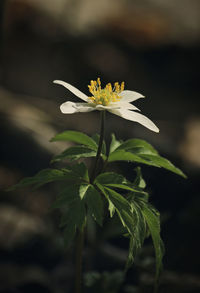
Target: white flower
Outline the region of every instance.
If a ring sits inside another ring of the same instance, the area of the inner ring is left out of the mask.
[[[155,124],[151,120],[145,116],[135,111],[135,110],[140,111],[138,108],[130,103],[140,98],[144,98],[143,95],[134,91],[124,90],[124,82],[121,83],[121,86],[117,81],[112,89],[111,83],[107,84],[105,88],[101,88],[100,78],[98,78],[96,82],[92,80],[89,86],[89,90],[92,95],[90,97],[86,95],[73,86],[63,81],[59,80],[55,80],[54,83],[62,85],[83,101],[85,102],[80,103],[76,103],[69,101],[63,103],[60,107],[62,113],[67,114],[71,114],[79,112],[88,112],[96,110],[106,110],[125,119],[139,123],[151,130],[155,132],[159,132],[159,130]]]

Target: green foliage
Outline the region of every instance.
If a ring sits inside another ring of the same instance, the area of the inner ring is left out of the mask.
[[[82,230],[83,226],[84,227],[86,219],[86,211],[84,203],[80,198],[81,197],[76,197],[76,201],[75,199],[71,204],[69,204],[65,212],[63,212],[61,219],[60,227],[64,227],[64,241],[66,246],[69,246],[74,237],[76,230],[77,229]]]
[[[87,204],[88,209],[88,213],[92,216],[99,225],[102,226],[103,218],[103,202],[100,193],[96,190],[94,186],[90,185],[86,193],[85,199]]]
[[[149,165],[157,167],[161,167],[166,169],[177,174],[186,178],[185,174],[178,168],[173,165],[170,161],[160,156],[156,150],[149,144],[143,140],[137,139],[131,139],[122,143],[111,152],[108,159],[108,162],[118,161],[122,161],[135,162]]]
[[[66,208],[62,216],[61,221],[61,227],[65,227],[65,243],[69,244],[73,238],[76,230],[78,228],[81,230],[85,224],[86,219],[87,215],[86,210],[94,219],[99,225],[102,225],[103,219],[103,205],[101,197],[99,193],[92,185],[88,184],[82,184],[80,185],[72,185],[67,189],[59,195],[57,199],[53,205],[54,208]],[[66,235],[69,231],[69,236]],[[72,225],[73,229],[70,229]]]
[[[109,151],[110,154],[116,150],[116,148],[118,148],[121,144],[121,142],[117,140],[116,139],[115,135],[113,133],[111,136],[110,150]]]
[[[158,211],[150,205],[148,204],[149,205],[144,205],[142,208],[142,213],[145,218],[152,238],[154,246],[156,259],[156,282],[158,281],[159,275],[162,268],[162,260],[164,252],[164,248],[162,240],[160,236],[160,215]]]
[[[45,169],[41,171],[34,176],[32,177],[28,177],[23,179],[17,184],[9,188],[8,191],[23,187],[30,186],[32,185],[33,188],[37,188],[47,183],[58,181],[66,180],[71,181],[77,180],[77,176],[71,170],[67,168],[62,168],[64,169]]]
[[[184,173],[169,161],[158,154],[158,152],[148,143],[140,139],[130,139],[124,142],[116,139],[114,133],[112,136],[108,154],[107,153],[105,141],[103,141],[102,147],[100,155],[103,161],[102,171],[96,177],[91,180],[86,166],[83,162],[79,163],[74,161],[84,158],[96,157],[100,136],[97,134],[91,137],[78,131],[65,131],[54,137],[51,141],[71,141],[78,145],[72,146],[53,158],[52,162],[56,162],[67,159],[74,162],[71,164],[68,163],[66,167],[61,169],[46,169],[41,171],[34,176],[23,179],[17,184],[8,190],[12,190],[21,187],[30,186],[36,188],[50,182],[61,181],[65,182],[65,186],[58,195],[55,201],[52,205],[52,209],[57,208],[61,210],[61,221],[60,225],[64,232],[64,239],[67,246],[71,243],[77,230],[82,230],[86,223],[88,216],[94,219],[102,227],[104,214],[104,201],[106,202],[111,218],[116,213],[120,221],[122,229],[130,239],[128,256],[126,266],[126,270],[131,266],[134,261],[136,255],[141,248],[145,238],[151,235],[155,251],[156,261],[156,281],[157,281],[162,267],[163,245],[160,235],[160,217],[158,211],[149,204],[149,198],[148,194],[145,190],[146,184],[142,176],[141,167],[135,167],[135,177],[133,182],[128,181],[123,175],[113,172],[105,172],[107,164],[117,161],[125,161],[144,164],[152,166],[164,168],[181,176],[186,177]]]
[[[83,163],[78,163],[71,165],[71,167],[70,168],[73,173],[74,174],[75,174],[77,178],[87,182],[89,182],[89,179],[88,170],[85,164],[82,162]]]
[[[106,155],[106,145],[104,140],[103,143],[101,155],[103,160],[109,163],[116,161],[124,161],[133,162],[166,169],[183,177],[186,178],[186,176],[180,169],[176,167],[168,160],[160,155],[155,148],[145,141],[141,139],[130,139],[124,142],[116,139],[114,134],[112,134],[110,146],[109,151],[109,156]],[[97,148],[99,141],[99,136],[100,135],[96,134],[91,137],[83,133],[76,131],[65,131],[59,134],[54,137],[51,141],[71,141],[80,145],[74,146],[67,149],[63,152],[53,158],[52,162],[60,161],[64,159],[75,160],[82,158],[96,157]]]
[[[86,158],[95,157],[97,153],[97,149],[100,135],[96,134],[91,137],[83,133],[75,131],[64,131],[64,132],[57,135],[53,138],[51,140],[52,142],[59,141],[70,141],[78,144],[77,146],[73,146],[68,148],[60,154],[55,156],[54,157],[51,162],[56,162],[68,159],[69,160],[77,160],[81,158]],[[101,156],[105,161],[106,159],[106,145],[104,140],[103,142]]]
[[[116,149],[120,150],[124,150],[132,152],[136,154],[143,153],[158,154],[158,153],[150,144],[143,140],[139,139],[130,139],[120,144],[120,146]]]
[[[129,182],[125,177],[119,174],[112,172],[105,172],[107,173],[102,173],[96,178],[95,182],[99,183],[107,187],[112,187],[114,188],[126,190],[134,192],[144,193],[144,191],[142,191],[139,185],[134,183]]]
[[[91,148],[92,149],[96,151],[97,149],[97,145],[95,141],[91,138],[85,134],[81,132],[75,131],[74,131],[68,130],[70,131],[65,131],[61,133],[56,135],[55,137],[51,139],[52,143],[54,141],[71,141],[79,144],[84,145]]]
[[[129,250],[126,266],[126,270],[133,264],[135,257],[142,246],[145,238],[147,237],[147,225],[141,209],[139,205],[134,201],[130,201],[133,213],[135,220],[135,227],[133,235],[130,235]]]
[[[148,194],[139,186],[135,187],[133,188],[130,183],[121,175],[114,173],[103,173],[98,176],[94,182],[99,189],[108,201],[108,208],[110,212],[110,216],[112,217],[115,211],[116,211],[120,220],[122,224],[125,228],[127,232],[130,239],[129,251],[127,260],[126,269],[128,269],[132,264],[134,260],[136,255],[142,246],[145,238],[148,236],[148,221],[149,219],[144,216],[143,209],[148,211]],[[141,181],[143,186],[143,179],[141,174],[141,170],[138,169],[137,174],[137,179],[138,185],[141,185]],[[117,188],[129,193],[123,195],[115,190],[113,190]],[[157,225],[155,229],[157,232]],[[112,184],[109,182],[115,182]],[[160,231],[158,229],[158,234]]]
[[[90,149],[90,148],[83,146],[74,146],[65,150],[65,151],[58,155],[54,156],[54,157],[51,162],[55,162],[60,161],[66,159],[72,160],[76,160],[81,158],[85,158],[94,157],[96,156],[96,151]]]

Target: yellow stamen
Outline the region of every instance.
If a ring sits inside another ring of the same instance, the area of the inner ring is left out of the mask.
[[[114,85],[113,89],[111,83],[109,83],[104,87],[106,88],[101,88],[101,83],[100,78],[97,78],[97,81],[95,81],[91,80],[90,85],[88,85],[89,90],[92,95],[92,97],[89,97],[90,101],[96,104],[97,106],[98,104],[101,105],[106,106],[114,102],[118,102],[121,98],[119,94],[124,90],[124,82],[121,83],[121,85],[117,82],[114,83]]]

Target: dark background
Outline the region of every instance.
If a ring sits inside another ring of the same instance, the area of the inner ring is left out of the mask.
[[[134,103],[161,129],[159,134],[154,133],[138,124],[107,114],[106,136],[109,141],[111,131],[120,139],[135,137],[144,139],[154,145],[159,151],[187,174],[187,180],[181,178],[164,170],[147,167],[142,168],[151,196],[151,202],[161,211],[162,227],[162,236],[166,246],[166,251],[160,292],[200,292],[199,271],[199,207],[200,141],[199,59],[200,31],[200,2],[193,0],[144,0],[140,1],[116,0],[67,0],[9,0],[1,0],[0,5],[0,131],[1,135],[0,156],[0,257],[0,292],[71,292],[74,265],[73,244],[68,252],[63,246],[62,234],[58,227],[59,214],[48,210],[56,195],[58,186],[51,186],[35,191],[28,189],[10,193],[3,191],[9,186],[19,181],[22,177],[32,175],[41,169],[49,167],[49,161],[53,155],[63,150],[67,145],[60,143],[49,143],[50,138],[59,131],[70,129],[92,134],[99,131],[99,113],[94,112],[86,114],[64,115],[59,111],[59,105],[66,100],[78,101],[76,97],[62,87],[51,83],[55,78],[69,82],[88,95],[87,86],[91,80],[100,77],[103,83],[125,81],[125,88],[145,94],[146,99]],[[111,273],[123,269],[128,245],[126,240],[122,240],[113,229],[106,222],[105,233],[91,225],[87,242],[89,248],[85,250],[85,266],[87,270],[106,270]],[[151,242],[147,241],[133,268],[129,272],[120,292],[151,292],[152,287],[154,262]],[[134,171],[132,164],[122,165],[128,176]],[[101,239],[98,251],[95,247],[97,233]]]

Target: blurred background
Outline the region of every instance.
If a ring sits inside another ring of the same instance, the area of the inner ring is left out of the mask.
[[[62,115],[58,105],[67,100],[78,101],[67,89],[51,83],[55,78],[69,82],[87,94],[89,81],[100,76],[103,83],[125,81],[125,88],[145,94],[146,99],[135,103],[160,129],[159,135],[135,123],[130,122],[113,115],[107,114],[106,136],[109,141],[111,131],[120,139],[135,137],[145,139],[156,147],[162,155],[169,159],[187,174],[187,180],[163,170],[149,167],[143,167],[144,177],[151,196],[151,202],[161,211],[162,235],[166,248],[163,273],[161,279],[160,292],[185,292],[192,293],[200,291],[199,267],[200,263],[199,248],[199,221],[200,129],[199,69],[200,65],[200,2],[196,0],[67,0],[0,0],[0,130],[1,134],[0,155],[0,293],[37,292],[50,292],[54,293],[71,292],[74,267],[74,244],[68,251],[64,248],[61,231],[58,227],[59,212],[48,210],[57,193],[58,186],[48,186],[37,191],[26,189],[8,193],[4,190],[25,176],[31,176],[43,168],[48,168],[50,159],[65,148],[66,144],[48,142],[57,132],[70,129],[92,134],[99,131],[99,113],[95,112],[86,114]],[[128,273],[122,285],[121,275],[127,254],[128,242],[118,236],[118,223],[114,221],[112,225],[106,223],[104,232],[90,224],[84,258],[85,270],[104,272],[101,276],[96,273],[89,274],[86,279],[88,287],[99,281],[95,292],[117,293],[112,284],[121,286],[120,292],[129,293],[152,292],[154,263],[154,256],[151,241],[147,240],[133,267]],[[122,165],[129,177],[133,171],[133,164]],[[89,289],[84,292],[94,292],[94,289]]]

